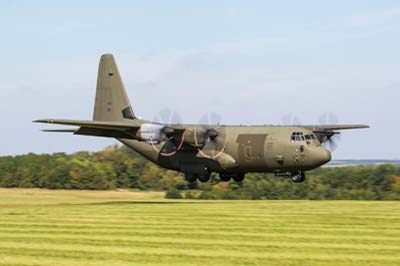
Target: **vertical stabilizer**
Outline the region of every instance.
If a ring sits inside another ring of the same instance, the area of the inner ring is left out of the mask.
[[[114,58],[112,54],[105,54],[101,56],[99,65],[96,92],[93,120],[98,121],[123,121],[126,119],[136,119],[128,98],[119,72]]]

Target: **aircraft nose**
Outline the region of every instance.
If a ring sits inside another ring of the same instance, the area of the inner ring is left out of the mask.
[[[330,151],[326,149],[321,147],[318,155],[320,163],[320,165],[322,165],[329,162],[331,159],[331,155]]]

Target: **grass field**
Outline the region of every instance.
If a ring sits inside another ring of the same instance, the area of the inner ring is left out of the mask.
[[[106,192],[84,191],[53,191],[29,189],[0,189],[0,265],[197,265],[392,265],[400,265],[400,202],[318,201],[183,201],[164,200],[161,193]]]

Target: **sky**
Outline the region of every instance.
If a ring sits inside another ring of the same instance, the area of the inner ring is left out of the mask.
[[[217,113],[222,124],[282,124],[301,121],[304,125],[326,122],[369,124],[371,129],[347,131],[342,134],[337,150],[333,154],[333,159],[400,159],[400,114],[398,104],[400,100],[400,1],[233,1],[64,1],[14,1],[0,0],[0,100],[0,155],[13,155],[29,153],[75,152],[81,150],[95,151],[118,142],[112,139],[39,132],[48,125],[33,124],[32,119],[45,118],[92,119],[98,62],[102,54],[111,52],[115,56],[136,116],[152,120],[166,110],[179,114],[183,123],[198,123],[205,114]]]

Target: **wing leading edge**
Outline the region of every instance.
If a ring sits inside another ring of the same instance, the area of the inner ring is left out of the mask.
[[[310,130],[317,131],[327,131],[340,130],[359,129],[368,128],[371,126],[360,124],[344,124],[342,125],[337,124],[333,125],[309,125],[299,126]]]

